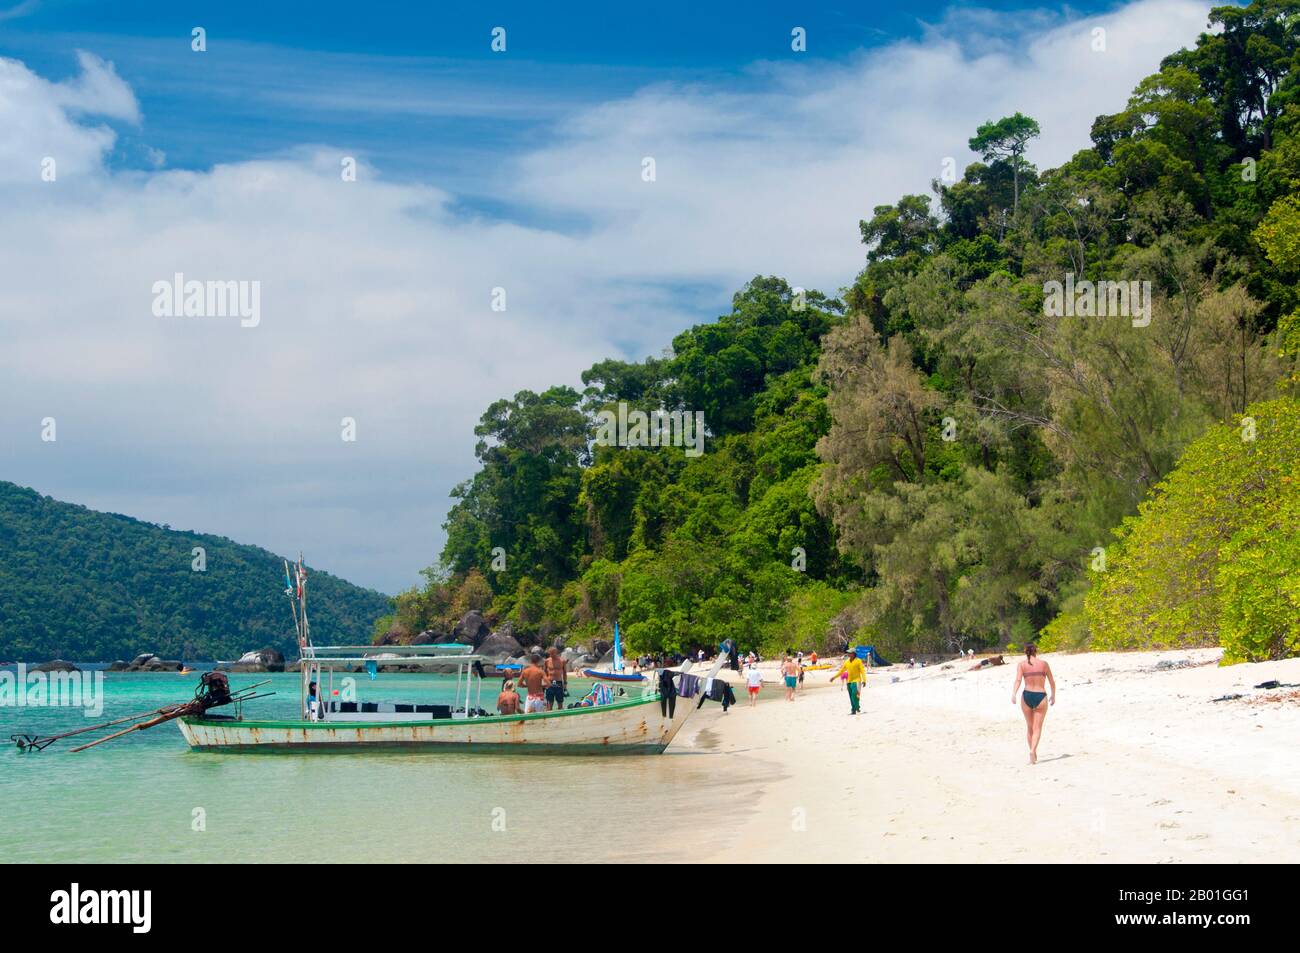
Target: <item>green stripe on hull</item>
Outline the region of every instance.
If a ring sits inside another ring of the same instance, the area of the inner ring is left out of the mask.
[[[279,755],[305,751],[314,753],[354,754],[359,747],[372,752],[394,751],[408,752],[420,749],[440,749],[453,752],[505,754],[516,755],[539,755],[618,756],[662,754],[668,746],[659,744],[557,744],[535,743],[512,744],[508,743],[471,743],[424,741],[387,741],[383,742],[356,742],[338,743],[320,742],[192,746],[191,751],[205,752]]]

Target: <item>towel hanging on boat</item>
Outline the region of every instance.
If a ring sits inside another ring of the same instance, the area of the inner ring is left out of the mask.
[[[371,680],[377,680],[377,663],[373,660],[367,660],[365,663],[365,668],[368,675]]]
[[[700,685],[700,679],[696,676],[684,672],[679,674],[677,682],[677,693],[683,698],[691,698],[698,694]]]

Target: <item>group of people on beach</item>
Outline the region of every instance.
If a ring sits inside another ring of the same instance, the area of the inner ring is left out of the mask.
[[[1031,764],[1037,764],[1037,752],[1048,708],[1055,704],[1056,686],[1050,665],[1038,655],[1036,645],[1030,644],[1025,649],[1025,659],[1018,663],[1012,691],[1012,704],[1019,704],[1025,719]],[[847,690],[851,716],[859,715],[861,708],[861,693],[866,687],[867,667],[856,652],[850,651],[829,681],[843,681]],[[805,669],[803,653],[792,654],[787,650],[780,667],[788,702],[793,700],[797,689],[803,682]],[[757,665],[757,657],[751,652],[746,661],[745,677],[751,707],[755,705],[762,683],[762,675]],[[809,664],[817,664],[817,655],[812,653]],[[973,652],[962,652],[962,658],[973,657]],[[907,667],[915,666],[914,660]]]
[[[508,678],[503,683],[496,707],[501,715],[529,714],[563,708],[568,688],[567,666],[558,648],[550,647],[545,656],[535,651],[517,678],[525,696],[521,698],[514,681]],[[1050,665],[1038,655],[1036,646],[1031,644],[1026,647],[1024,660],[1018,662],[1012,692],[1012,704],[1019,704],[1025,719],[1031,764],[1037,763],[1037,751],[1048,708],[1055,704],[1056,686]],[[867,669],[862,659],[851,650],[829,681],[843,680],[848,694],[851,716],[859,715],[861,708],[861,693],[866,687]],[[793,701],[797,690],[802,686],[806,667],[803,653],[786,650],[779,668],[787,701]],[[759,657],[752,651],[747,654],[744,674],[750,706],[756,706],[763,681],[762,673],[758,667]],[[808,664],[816,665],[818,660],[815,652],[810,655]]]

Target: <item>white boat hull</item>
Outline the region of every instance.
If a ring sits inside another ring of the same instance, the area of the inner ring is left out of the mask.
[[[419,721],[355,722],[260,721],[190,717],[177,721],[188,744],[196,750],[242,751],[280,749],[341,750],[374,747],[444,747],[455,750],[554,753],[660,753],[668,746],[699,700],[678,698],[672,718],[662,713],[658,694],[585,709],[569,709],[526,715]]]

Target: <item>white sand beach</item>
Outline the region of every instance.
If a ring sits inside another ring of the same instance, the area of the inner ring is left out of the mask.
[[[809,673],[795,703],[785,703],[773,662],[765,665],[764,700],[754,710],[741,703],[725,716],[715,704],[700,711],[672,747],[717,752],[720,774],[732,770],[751,778],[757,761],[769,777],[754,802],[738,806],[737,824],[721,851],[701,860],[908,862],[1297,862],[1300,853],[1300,689],[1252,689],[1267,679],[1300,684],[1300,660],[1219,667],[1220,650],[1048,655],[1059,693],[1046,721],[1037,766],[1028,764],[1024,719],[1010,698],[1015,663],[970,672],[970,661],[919,669],[896,666],[871,672],[860,716],[850,717],[845,691],[824,672]],[[1213,698],[1238,692],[1246,698],[1214,703]]]

